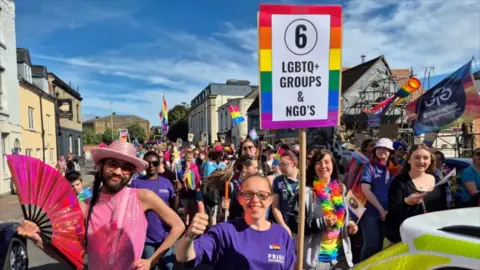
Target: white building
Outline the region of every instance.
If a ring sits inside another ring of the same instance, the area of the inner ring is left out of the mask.
[[[207,138],[207,143],[212,144],[214,141],[219,140],[217,135],[219,126],[217,111],[219,107],[233,99],[244,97],[258,87],[252,86],[249,81],[226,80],[228,81],[224,84],[216,83],[211,83],[196,96],[191,102],[191,109],[189,117],[189,133],[194,133],[194,143],[198,143],[202,138],[202,132]]]
[[[250,94],[242,98],[233,99],[219,107],[217,111],[218,127],[218,137],[224,136],[226,144],[233,144],[238,147],[240,144],[242,138],[246,138],[249,132],[248,127],[249,127],[248,122],[247,111],[251,104],[253,103],[255,96],[251,97],[250,98]],[[244,117],[245,121],[238,125],[234,125],[229,110],[230,105],[239,107],[240,115]]]
[[[21,149],[21,138],[20,121],[19,100],[17,70],[16,43],[15,24],[15,6],[13,0],[0,0],[0,135],[0,153],[1,157],[0,164],[0,194],[9,192],[11,187],[11,175],[7,164],[6,155],[11,154]]]

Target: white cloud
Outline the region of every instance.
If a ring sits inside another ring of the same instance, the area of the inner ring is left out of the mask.
[[[257,38],[255,22],[249,22],[250,27],[246,28],[226,21],[218,31],[206,36],[200,36],[178,29],[169,32],[131,17],[127,21],[132,26],[150,35],[153,40],[138,44],[130,44],[123,48],[112,48],[107,52],[79,57],[63,57],[56,55],[36,55],[40,58],[79,73],[67,75],[82,81],[93,80],[99,74],[112,81],[116,78],[130,81],[129,85],[114,85],[122,83],[87,83],[87,87],[81,87],[87,113],[93,111],[108,112],[110,100],[115,100],[114,109],[117,113],[137,114],[158,124],[158,113],[161,108],[161,95],[166,94],[170,108],[184,101],[189,102],[210,82],[223,82],[228,79],[246,79],[254,83],[258,81]],[[441,5],[436,1],[412,1],[390,2],[373,1],[351,0],[344,8],[343,46],[343,65],[352,67],[360,63],[362,53],[369,59],[384,54],[391,68],[408,68],[413,67],[415,72],[422,75],[424,67],[435,65],[437,74],[454,70],[474,56],[480,60],[480,6],[476,0],[442,1]],[[149,89],[128,88],[137,81],[154,87]],[[121,89],[120,94],[104,93],[103,88]]]
[[[423,75],[424,68],[428,66],[435,66],[437,74],[454,70],[464,64],[473,56],[480,58],[480,6],[476,0],[449,1],[423,1],[398,1],[393,5],[389,5],[386,11],[392,16],[384,17],[376,13],[380,7],[385,12],[385,7],[380,5],[380,1],[357,1],[350,1],[345,10],[345,16],[343,37],[344,51],[343,50],[344,65],[352,66],[358,64],[361,60],[360,55],[365,54],[370,59],[383,54],[392,68],[406,68],[413,67],[415,72]]]

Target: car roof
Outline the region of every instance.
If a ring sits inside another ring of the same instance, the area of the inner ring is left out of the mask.
[[[403,243],[412,241],[418,237],[427,234],[442,237],[453,238],[466,241],[469,241],[480,244],[480,238],[456,233],[448,232],[440,230],[442,228],[454,226],[468,226],[474,228],[480,229],[480,207],[473,207],[469,208],[465,208],[434,212],[415,216],[405,220],[401,226],[400,231]]]

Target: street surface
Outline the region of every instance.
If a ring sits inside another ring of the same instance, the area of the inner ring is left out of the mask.
[[[27,245],[29,258],[29,269],[42,270],[70,270],[68,266],[59,264],[53,259],[46,255],[31,242],[30,240]],[[13,195],[9,194],[0,195],[0,223],[19,221],[23,220],[23,216],[17,195]],[[81,169],[84,187],[90,188],[93,183],[94,177],[92,173],[93,169],[93,163],[89,162]],[[208,270],[213,268],[205,266],[195,268],[195,269],[202,270]],[[189,269],[177,264],[174,268],[180,270]]]

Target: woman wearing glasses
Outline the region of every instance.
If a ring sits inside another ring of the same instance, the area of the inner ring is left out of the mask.
[[[244,155],[248,155],[253,156],[257,158],[258,157],[257,153],[257,149],[254,143],[251,139],[245,139],[241,145],[241,154]]]
[[[173,209],[176,209],[178,205],[178,200],[172,184],[169,180],[159,175],[158,169],[160,164],[160,157],[156,152],[150,151],[145,154],[143,158],[148,163],[148,167],[146,170],[146,175],[133,180],[131,186],[134,188],[148,189],[156,194],[168,205]],[[146,259],[150,258],[168,235],[170,230],[169,226],[163,222],[161,218],[155,213],[151,211],[146,212],[147,224],[148,222],[145,244],[142,256],[142,258]],[[164,255],[162,260],[159,261],[158,266],[162,269],[172,269],[175,261],[172,249],[170,247]]]
[[[186,263],[190,266],[195,266],[203,263],[213,265],[215,269],[267,269],[271,270],[278,269],[293,269],[296,260],[294,242],[286,230],[280,226],[266,219],[266,212],[272,201],[272,187],[264,177],[257,175],[253,175],[244,180],[241,185],[242,191],[237,199],[246,213],[243,217],[232,221],[220,223],[205,233],[208,223],[208,216],[204,213],[197,213],[193,219],[188,231],[178,242],[176,257],[178,261]]]
[[[242,192],[241,186],[243,181],[252,175],[257,174],[258,170],[258,162],[254,156],[246,155],[242,155],[237,160],[234,165],[235,173],[230,184],[229,191],[233,200],[225,200],[221,203],[226,207],[228,205],[229,209],[228,215],[229,213],[228,219],[231,220],[244,216],[243,208],[238,199],[239,194]]]

